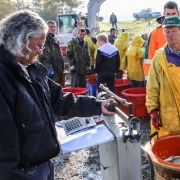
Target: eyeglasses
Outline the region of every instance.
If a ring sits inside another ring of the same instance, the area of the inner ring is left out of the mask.
[[[38,45],[40,51],[44,51],[42,50],[46,48],[44,46],[40,46]]]

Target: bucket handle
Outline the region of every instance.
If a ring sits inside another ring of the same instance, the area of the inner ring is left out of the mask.
[[[151,157],[148,151],[141,145],[141,150],[145,153],[150,165],[151,173],[151,180],[154,180],[154,174],[155,170],[154,169],[154,165],[152,161]]]
[[[152,146],[151,142],[152,138],[157,135],[157,139],[159,139],[158,135],[158,131],[154,132],[154,133],[150,135],[150,143]]]

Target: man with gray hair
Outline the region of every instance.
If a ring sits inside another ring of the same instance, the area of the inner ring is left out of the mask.
[[[44,65],[45,65],[48,70],[48,75],[51,79],[57,83],[61,83],[63,74],[64,66],[63,56],[60,47],[60,43],[58,39],[56,37],[55,39],[56,27],[56,22],[51,20],[50,19],[47,23],[48,27],[48,33],[46,37],[45,46],[44,44],[43,54],[39,55],[39,62],[40,62]]]
[[[54,180],[54,167],[50,159],[58,155],[60,149],[55,128],[55,123],[53,114],[61,116],[71,117],[76,116],[87,116],[98,115],[102,113],[113,114],[106,109],[107,104],[113,100],[111,99],[101,102],[92,97],[83,96],[75,98],[72,93],[64,94],[62,90],[62,87],[47,77],[47,69],[40,63],[35,61],[35,57],[43,51],[46,35],[48,31],[47,25],[39,15],[29,10],[23,10],[10,15],[0,21],[0,107],[0,180]]]

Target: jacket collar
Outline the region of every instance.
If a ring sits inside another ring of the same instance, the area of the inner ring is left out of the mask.
[[[164,46],[158,50],[156,51],[155,55],[154,60],[157,60],[160,65],[165,73],[168,79],[169,79],[167,68],[168,62],[166,57],[166,53],[167,43],[167,41]]]
[[[78,42],[80,42],[78,38],[79,37],[76,37],[71,39],[80,46],[80,43]],[[82,43],[83,41],[83,47],[86,47],[87,46],[87,42],[83,40]]]
[[[15,72],[19,74],[23,77],[25,77],[25,74],[21,67],[14,57],[8,52],[4,49],[2,45],[0,47],[0,62],[1,62],[6,66]]]
[[[18,74],[23,78],[29,81],[30,82],[31,82],[29,78],[22,69],[21,67],[15,58],[8,52],[4,49],[2,45],[0,45],[0,62],[10,69],[11,70],[17,74]],[[31,78],[39,78],[37,79],[41,78],[38,76],[44,76],[44,78],[47,74],[47,69],[40,64],[41,63],[35,62],[34,63],[28,66],[27,69]],[[36,70],[38,73],[34,73]],[[37,77],[35,77],[35,74],[36,74]],[[33,71],[31,72],[28,71]]]
[[[46,37],[46,40],[50,39],[48,40],[51,41],[59,45],[60,45],[60,41],[54,36],[52,34],[48,33]]]

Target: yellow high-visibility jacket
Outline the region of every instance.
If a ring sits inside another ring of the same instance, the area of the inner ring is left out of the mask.
[[[139,36],[135,36],[135,37],[132,42],[132,45],[130,45],[126,53],[128,65],[128,75],[131,80],[139,81],[143,81],[144,79],[143,63],[144,59],[144,54],[145,50],[142,48],[144,43],[144,40]]]
[[[129,46],[128,42],[129,38],[128,33],[125,32],[123,33],[117,38],[116,39],[114,43],[115,46],[118,50],[120,57],[120,70],[126,70],[127,66],[126,53]]]
[[[96,43],[95,47],[94,56],[95,60],[96,59],[97,53],[97,51],[100,46],[99,47],[98,43]]]
[[[180,132],[180,96],[179,92],[180,82],[179,78],[180,74],[180,67],[176,67],[175,65],[169,64],[166,58],[166,54],[165,49],[167,45],[166,43],[161,49],[157,50],[153,59],[150,69],[147,81],[146,91],[147,93],[146,100],[146,104],[148,112],[150,112],[154,109],[159,109],[160,116],[162,125],[162,127],[159,132],[160,132],[160,136],[171,134],[176,134]],[[152,128],[152,132],[158,130],[155,130],[153,126]],[[174,69],[171,69],[171,75],[169,67]]]
[[[90,36],[86,35],[85,35],[84,39],[88,44],[90,52],[90,65],[95,65],[95,60],[94,55],[95,49],[95,45],[92,41]]]

